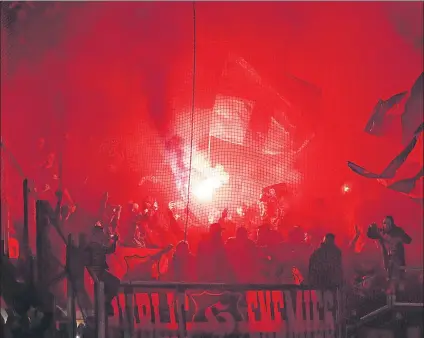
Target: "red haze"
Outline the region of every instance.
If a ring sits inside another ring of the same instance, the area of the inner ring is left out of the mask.
[[[408,89],[423,70],[422,36],[422,3],[339,2],[317,3],[263,2],[196,2],[196,28],[198,105],[202,105],[202,95],[206,92],[214,93],[222,66],[229,52],[240,55],[253,65],[264,78],[277,87],[282,74],[288,72],[322,89],[322,109],[316,125],[316,135],[308,156],[309,172],[305,173],[305,191],[326,201],[329,213],[342,209],[342,216],[349,219],[340,221],[340,227],[352,222],[380,221],[384,214],[391,214],[418,239],[422,233],[422,207],[370,181],[356,177],[346,166],[347,159],[365,165],[371,170],[381,170],[401,147],[396,140],[375,138],[364,134],[363,128],[377,100]],[[64,181],[82,179],[88,173],[101,177],[102,173],[95,169],[102,160],[97,158],[94,151],[105,139],[118,138],[124,136],[142,144],[137,147],[137,164],[145,167],[155,154],[146,149],[147,139],[156,135],[155,126],[164,136],[171,131],[174,117],[171,98],[177,96],[190,105],[193,37],[193,15],[191,3],[106,2],[102,3],[61,3],[57,11],[49,17],[40,15],[28,18],[7,41],[11,48],[2,45],[8,56],[2,63],[2,138],[28,173],[30,166],[29,157],[36,139],[42,135],[59,148],[65,129],[72,144],[64,156]],[[345,182],[352,182],[352,192],[341,197],[340,189]],[[102,191],[102,186],[92,186],[93,191]]]

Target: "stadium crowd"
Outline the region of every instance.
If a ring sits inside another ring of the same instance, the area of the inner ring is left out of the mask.
[[[158,280],[162,281],[245,284],[288,284],[307,285],[319,289],[340,288],[350,295],[349,302],[356,308],[359,302],[391,293],[405,291],[405,276],[406,262],[404,245],[410,244],[412,240],[401,227],[397,226],[392,216],[388,215],[384,218],[380,227],[375,222],[367,227],[354,226],[354,236],[349,243],[337,239],[334,233],[312,234],[301,227],[285,224],[284,219],[267,200],[257,209],[261,220],[253,223],[249,209],[241,207],[236,217],[231,217],[227,209],[223,210],[219,220],[207,226],[187,226],[187,218],[195,216],[189,209],[176,211],[173,202],[164,207],[152,197],[148,197],[139,204],[132,201],[122,206],[110,203],[108,193],[103,194],[97,216],[81,221],[85,216],[75,205],[68,191],[57,185],[57,177],[54,173],[54,153],[49,155],[36,182],[45,182],[31,187],[38,200],[49,201],[51,218],[49,222],[65,233],[81,233],[79,223],[83,222],[84,241],[79,243],[83,251],[82,263],[91,270],[105,283],[106,307],[108,315],[113,315],[112,301],[117,294],[120,281],[147,281]],[[58,244],[50,237],[45,258],[54,262],[54,257],[65,257],[65,246]],[[66,306],[66,296],[63,288],[57,288],[52,291],[58,304]],[[415,282],[422,283],[422,275]]]

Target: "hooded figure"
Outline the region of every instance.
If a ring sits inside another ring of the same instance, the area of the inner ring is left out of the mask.
[[[341,251],[335,244],[335,234],[327,234],[324,239],[319,248],[313,252],[309,260],[309,284],[314,287],[325,289],[339,287],[342,285],[343,278],[342,265],[342,256]]]

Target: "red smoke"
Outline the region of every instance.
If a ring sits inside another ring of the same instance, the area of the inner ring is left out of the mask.
[[[365,164],[370,170],[383,168],[400,148],[400,144],[387,138],[380,139],[364,134],[363,129],[377,100],[409,89],[422,70],[422,3],[289,3],[283,2],[261,3],[216,3],[196,2],[196,18],[197,106],[208,106],[215,93],[224,63],[229,53],[240,55],[255,67],[260,75],[277,88],[284,73],[290,73],[321,88],[322,104],[320,116],[308,117],[315,121],[316,136],[309,149],[304,191],[307,196],[325,200],[324,223],[338,230],[354,222],[380,221],[385,214],[390,214],[418,240],[422,235],[422,207],[370,181],[356,177],[346,166],[347,160]],[[108,160],[95,153],[105,139],[122,140],[136,144],[132,160],[141,171],[148,171],[149,162],[162,161],[151,149],[158,135],[168,136],[173,127],[175,99],[190,107],[193,54],[193,12],[191,3],[147,2],[95,3],[64,3],[50,16],[38,14],[28,17],[24,24],[15,27],[15,36],[8,38],[7,59],[2,61],[2,138],[28,173],[31,167],[31,156],[37,138],[43,136],[56,151],[64,144],[64,179],[68,184],[94,177],[92,185],[78,192],[80,200],[101,191],[106,176],[101,169]],[[121,195],[116,199],[133,198],[130,185],[121,181],[116,184]],[[346,181],[353,182],[352,192],[342,196],[339,189]],[[333,222],[326,213],[335,213],[338,209],[340,218]],[[309,209],[312,214],[323,208],[318,205]],[[63,141],[64,131],[68,134],[69,141]]]

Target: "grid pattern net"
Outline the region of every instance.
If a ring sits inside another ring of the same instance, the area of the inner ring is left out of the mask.
[[[65,146],[54,150],[62,155],[64,184],[69,187],[71,195],[76,196],[80,206],[84,207],[84,201],[100,197],[100,190],[110,191],[119,205],[133,200],[141,204],[149,196],[157,200],[162,211],[170,204],[178,217],[190,226],[202,226],[217,221],[224,209],[228,209],[229,217],[237,223],[243,223],[242,215],[250,211],[250,222],[259,225],[263,211],[259,202],[261,193],[270,191],[264,188],[274,186],[280,209],[284,211],[287,194],[293,197],[301,187],[303,176],[297,165],[299,159],[306,156],[302,146],[295,145],[293,136],[296,128],[289,123],[287,112],[292,112],[295,108],[284,96],[263,80],[258,72],[242,57],[230,55],[223,68],[218,85],[211,91],[202,84],[196,85],[192,94],[192,77],[199,75],[188,72],[180,94],[175,92],[169,107],[173,111],[168,122],[170,132],[164,137],[157,128],[157,122],[149,115],[118,122],[112,128],[95,134],[84,140],[76,140],[83,134],[94,134],[89,129],[89,123],[73,122],[76,107],[61,109],[63,117],[44,116],[51,126],[66,125],[73,139],[65,141]],[[13,213],[18,219],[22,206],[22,197],[20,183],[24,176],[37,177],[32,171],[20,172],[10,158],[3,161],[7,164],[8,183],[3,186],[8,189],[8,200],[13,200]],[[77,178],[73,177],[78,171],[75,167],[76,158],[70,159],[69,154],[81,155],[92,170]],[[64,136],[56,128],[47,128],[44,136],[60,145]],[[204,95],[198,100],[197,95],[208,92],[209,106],[204,103]],[[194,108],[190,105],[193,92],[196,96]],[[187,205],[190,212],[187,220],[185,216]],[[102,183],[90,185],[95,178]],[[24,154],[19,154],[18,159],[29,157]]]

